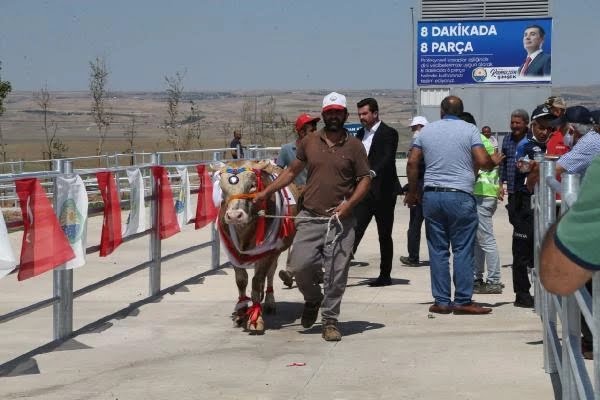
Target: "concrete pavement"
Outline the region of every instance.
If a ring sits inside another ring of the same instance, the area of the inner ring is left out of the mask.
[[[230,317],[237,295],[232,269],[210,271],[210,249],[204,249],[164,263],[162,288],[172,286],[172,290],[154,302],[134,304],[147,296],[148,274],[144,271],[75,300],[74,329],[91,324],[93,329],[74,338],[53,351],[34,355],[0,380],[0,399],[94,399],[327,399],[548,399],[554,397],[550,377],[543,372],[542,335],[540,319],[530,309],[514,308],[510,267],[501,268],[506,291],[500,295],[476,295],[475,300],[494,307],[491,316],[429,315],[428,308],[431,303],[429,267],[403,267],[397,259],[405,254],[408,213],[398,197],[394,237],[396,241],[393,272],[394,286],[370,288],[365,283],[378,274],[378,242],[374,221],[369,228],[357,253],[357,260],[368,265],[351,267],[349,282],[342,306],[341,327],[343,341],[335,343],[322,341],[320,324],[306,331],[300,324],[302,301],[297,288],[286,289],[276,277],[277,316],[266,316],[267,331],[263,336],[252,336],[233,326]],[[0,363],[5,363],[51,340],[52,314],[50,308],[1,325]],[[146,259],[148,239],[142,239],[124,245],[104,260],[90,255],[87,265],[74,273],[75,289],[121,271]],[[0,315],[52,295],[52,273],[19,283],[13,274],[0,281]],[[208,230],[195,231],[188,225],[182,233],[165,241],[163,254],[207,240]],[[510,229],[504,209],[501,205],[494,220],[503,264],[510,264]],[[91,221],[88,244],[99,240],[99,226]],[[426,242],[423,234],[421,258],[427,260]],[[103,317],[125,309],[107,320]],[[293,363],[306,363],[301,366],[287,366]]]

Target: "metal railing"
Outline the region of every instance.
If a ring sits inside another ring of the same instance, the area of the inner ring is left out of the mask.
[[[208,247],[211,247],[211,262],[209,272],[223,267],[229,264],[220,264],[220,244],[214,221],[210,226],[211,235],[209,241],[185,248],[166,255],[162,254],[158,217],[158,200],[153,178],[152,184],[146,200],[150,202],[150,228],[140,233],[129,236],[123,237],[123,243],[149,236],[148,258],[139,264],[129,268],[114,275],[93,283],[74,291],[73,286],[73,270],[58,267],[53,270],[53,292],[51,297],[42,300],[13,311],[0,315],[0,324],[16,319],[51,306],[53,307],[53,341],[7,362],[0,364],[0,376],[7,374],[23,359],[47,350],[49,345],[61,343],[81,332],[85,327],[73,330],[73,301],[77,298],[113,283],[135,273],[148,269],[149,273],[148,284],[148,297],[135,304],[149,302],[173,288],[161,289],[161,263],[188,253]],[[0,176],[0,183],[7,183],[21,178],[32,177],[49,180],[55,184],[56,177],[74,173],[84,176],[94,175],[97,171],[105,171],[105,168],[93,170],[73,170],[73,160],[52,160],[53,170],[34,173],[13,174]],[[149,164],[128,167],[131,168],[138,168],[150,176],[150,167],[154,165],[162,165],[168,167],[173,165],[161,162],[161,154],[156,153],[151,155]],[[86,247],[86,254],[94,253],[99,251],[99,245]],[[125,171],[127,167],[114,167],[109,169],[117,174]],[[192,163],[188,162],[188,166],[195,166],[203,161]],[[188,279],[184,282],[199,278],[197,276]],[[54,196],[54,206],[56,210],[57,203]],[[51,192],[56,194],[56,186]],[[112,314],[101,319],[111,318]]]
[[[557,296],[546,291],[539,281],[540,256],[542,241],[546,232],[557,219],[557,209],[556,192],[561,194],[560,214],[564,214],[576,200],[579,190],[580,176],[573,174],[563,174],[559,183],[556,179],[555,174],[556,161],[546,160],[542,157],[535,157],[540,166],[540,179],[532,199],[535,219],[534,242],[535,267],[534,271],[535,309],[542,319],[544,339],[544,367],[546,372],[553,375],[552,381],[555,386],[555,393],[560,394],[562,399],[577,400],[575,399],[600,400],[600,272],[593,273],[593,291],[591,297],[585,286],[570,296]],[[582,356],[581,339],[581,316],[582,314],[593,335],[593,352],[594,358],[592,370],[593,382],[590,378],[590,374]]]

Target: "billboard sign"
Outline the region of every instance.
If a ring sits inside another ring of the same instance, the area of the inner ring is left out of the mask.
[[[348,123],[344,124],[344,127],[351,135],[356,136],[357,133],[360,128],[362,128],[362,125],[358,123]]]
[[[417,75],[417,84],[421,86],[434,85],[443,85],[533,83],[551,83],[551,52],[552,18],[539,18],[533,19],[450,21],[422,21],[418,22]]]

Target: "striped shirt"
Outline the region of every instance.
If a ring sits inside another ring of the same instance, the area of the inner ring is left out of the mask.
[[[502,143],[502,152],[505,156],[505,158],[500,165],[500,182],[507,182],[507,190],[509,194],[515,193],[515,187],[516,163],[516,151],[518,143],[523,139],[515,140],[512,134],[505,137]],[[532,135],[528,132],[525,137],[529,137]]]
[[[569,173],[576,173],[584,175],[586,171],[596,156],[600,155],[600,133],[596,132],[592,130],[583,136],[569,152],[560,157],[557,163]]]

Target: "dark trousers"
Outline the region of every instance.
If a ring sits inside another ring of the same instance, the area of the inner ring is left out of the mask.
[[[424,220],[422,204],[419,203],[413,207],[410,207],[410,217],[409,224],[407,232],[407,243],[408,257],[412,260],[420,260],[419,254],[420,252],[420,246],[422,225]]]
[[[392,231],[394,220],[394,212],[397,196],[393,195],[389,195],[377,201],[370,192],[354,209],[353,212],[357,220],[355,241],[353,249],[355,253],[366,230],[372,218],[375,217],[378,233],[380,248],[380,276],[390,277],[392,267],[393,253],[393,248]]]
[[[534,215],[531,206],[531,195],[524,192],[518,192],[513,194],[509,194],[507,208],[509,216],[509,220],[513,227],[512,250],[513,259],[512,268],[513,287],[515,293],[529,293],[531,286],[528,274],[528,268],[533,268],[534,264],[534,244],[533,240],[534,222]]]

